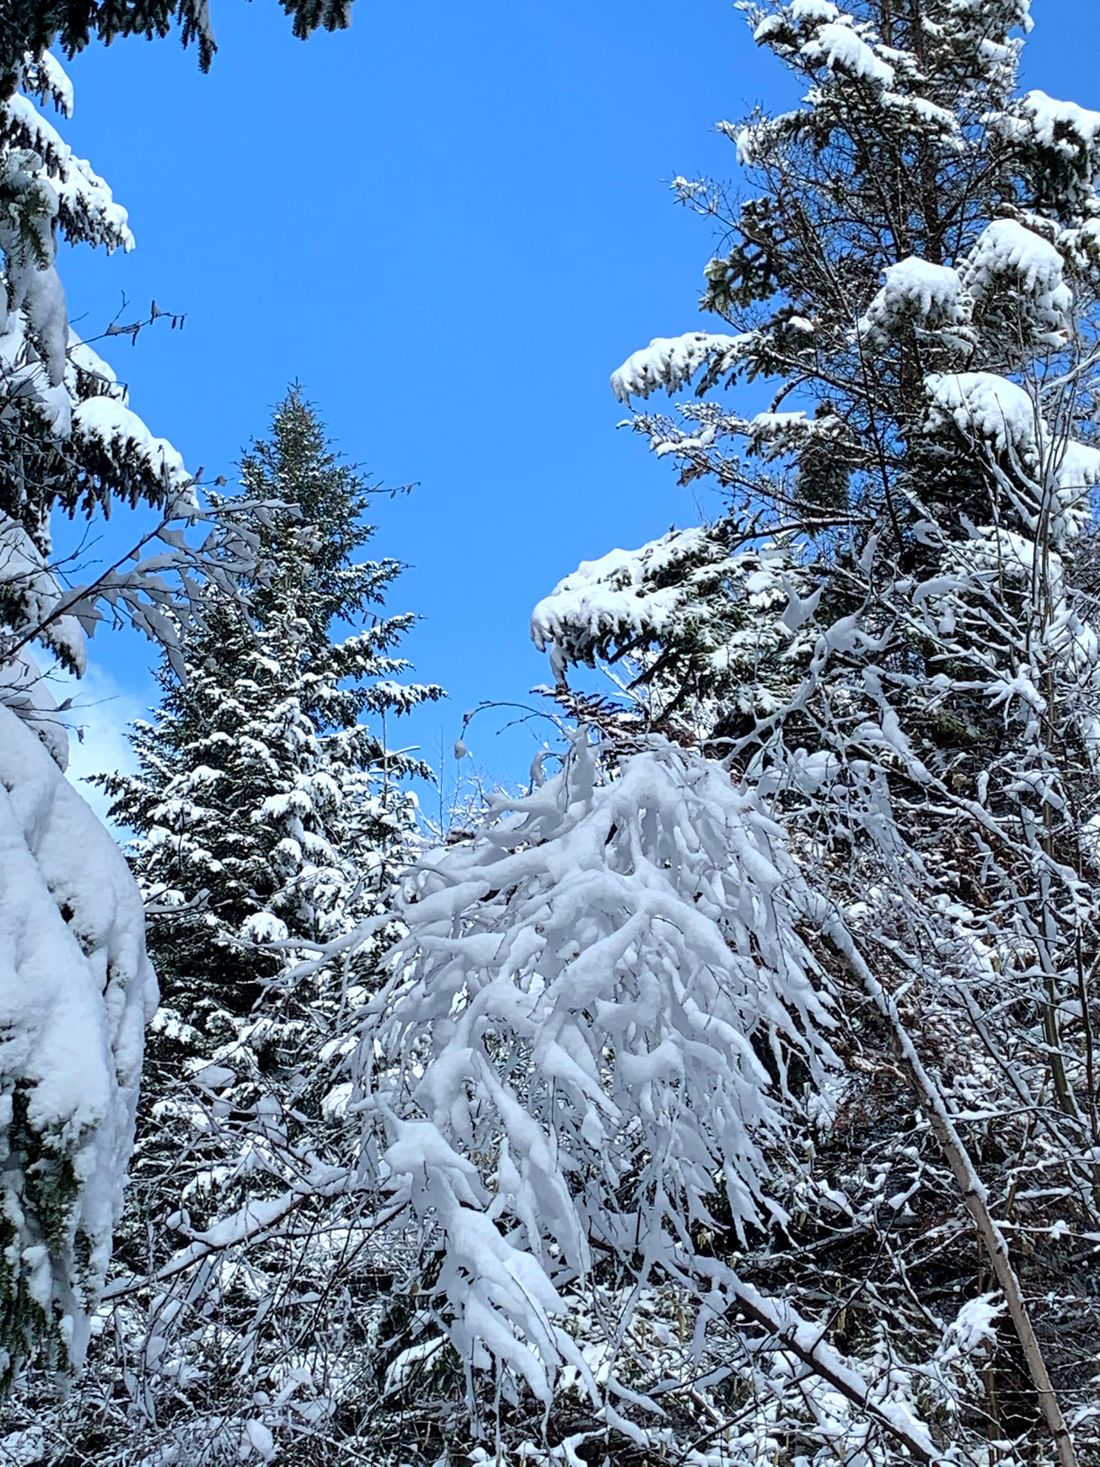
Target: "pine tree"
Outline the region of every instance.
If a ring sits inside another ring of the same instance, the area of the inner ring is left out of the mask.
[[[747,7],[755,37],[796,74],[806,100],[790,112],[723,126],[754,186],[750,197],[679,179],[678,193],[733,239],[707,269],[705,301],[724,328],[651,343],[613,376],[620,400],[697,385],[679,420],[643,412],[635,426],[692,481],[711,479],[729,500],[719,524],[584,566],[538,606],[534,626],[562,681],[571,663],[630,656],[681,720],[737,787],[736,797],[771,821],[773,875],[738,842],[691,815],[708,763],[654,739],[652,707],[608,750],[626,808],[569,767],[545,795],[424,866],[392,1002],[364,1043],[365,1087],[378,1098],[397,1194],[443,1230],[437,1283],[419,1319],[497,1374],[510,1421],[560,1372],[555,1438],[575,1430],[628,1458],[633,1443],[702,1463],[710,1440],[698,1421],[669,1437],[622,1404],[659,1375],[664,1410],[695,1408],[733,1433],[728,1462],[953,1460],[1086,1461],[1096,1442],[1089,1367],[1100,1322],[1076,1263],[1100,1221],[1093,1032],[1100,933],[1094,838],[1100,646],[1087,569],[1090,488],[1100,480],[1094,421],[1100,113],[1015,88],[1027,0],[861,0],[844,12],[827,0]],[[686,998],[705,991],[686,954],[669,959],[664,931],[637,931],[616,984],[609,914],[660,911],[675,931],[700,938],[717,871],[741,892],[718,907],[764,924],[709,959],[730,997],[747,951],[773,979],[770,1003],[729,1024],[728,1041],[768,1058],[763,1093],[785,1103],[755,1220],[739,1229],[740,1179],[715,1163],[704,1100],[719,1082],[690,1074],[697,1052],[668,1035],[669,1006],[641,1002],[636,985],[678,975]],[[806,973],[832,1016],[833,1075],[819,1085],[765,1018],[807,1011],[787,984]],[[694,1311],[694,1349],[647,1371],[648,1319]],[[662,1176],[639,1195],[647,1165],[709,1158],[711,1194],[694,1202]],[[587,1388],[573,1348],[604,1341],[605,1393]],[[745,414],[720,389],[770,382],[769,410]],[[380,1037],[397,1021],[406,1063],[393,1079]],[[688,1127],[674,1147],[640,1138],[670,1115]],[[622,1207],[637,1207],[636,1252],[614,1243]],[[674,916],[666,882],[702,909]],[[633,1107],[618,1104],[617,1084],[648,1086]],[[624,1175],[613,1164],[637,1140],[642,1153]],[[531,824],[545,800],[561,823]],[[621,1053],[619,1021],[639,1049]]]
[[[198,511],[194,482],[172,445],[153,436],[127,404],[127,393],[107,363],[71,330],[56,258],[59,241],[88,243],[112,251],[134,246],[125,211],[86,161],[75,156],[37,106],[50,101],[65,114],[71,109],[71,86],[54,59],[45,54],[21,68],[22,92],[0,104],[0,196],[5,204],[0,234],[7,292],[0,306],[0,521],[5,555],[0,597],[7,657],[16,655],[32,640],[45,647],[73,672],[83,671],[83,637],[95,612],[88,599],[63,586],[53,562],[51,519],[56,511],[88,518],[109,514],[112,503],[146,504],[167,518]],[[126,582],[117,576],[93,589],[117,602]],[[136,596],[128,609],[140,613]]]
[[[150,633],[163,627],[163,608],[173,599],[171,569],[189,561],[178,517],[200,513],[191,478],[171,445],[153,437],[132,410],[108,366],[70,331],[56,260],[59,237],[112,249],[132,243],[125,216],[103,181],[71,151],[35,104],[51,101],[66,112],[71,90],[62,69],[46,55],[20,59],[17,79],[23,90],[0,103],[0,244],[4,284],[0,302],[0,712],[3,771],[0,823],[4,873],[0,903],[4,1040],[0,1050],[0,1150],[4,1156],[0,1268],[0,1386],[35,1354],[52,1370],[79,1364],[88,1341],[88,1316],[103,1282],[133,1129],[144,1025],[156,988],[144,949],[141,901],[110,837],[63,778],[67,749],[64,712],[56,707],[36,658],[44,651],[77,675],[85,668],[85,636],[108,611],[124,613]],[[106,570],[91,586],[71,586],[53,559],[50,522],[57,511],[92,519],[107,513],[113,502],[151,504],[161,519],[158,574],[152,578],[138,561]]]

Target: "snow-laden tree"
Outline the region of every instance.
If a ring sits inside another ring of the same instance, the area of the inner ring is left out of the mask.
[[[414,617],[380,614],[385,591],[401,571],[398,562],[357,558],[374,531],[362,518],[372,491],[361,475],[332,455],[315,411],[295,388],[273,414],[270,439],[254,444],[242,463],[242,489],[249,501],[265,504],[253,569],[242,582],[249,609],[226,597],[191,639],[182,639],[183,675],[166,658],[159,675],[164,698],[152,721],[134,726],[138,774],[104,776],[117,822],[134,832],[133,865],[154,909],[149,935],[166,1004],[188,1023],[206,999],[241,1016],[250,1012],[263,984],[283,963],[262,948],[265,942],[319,944],[359,922],[393,878],[389,854],[405,845],[415,816],[403,782],[425,771],[419,760],[386,743],[386,721],[442,694],[438,687],[400,681],[409,665],[395,650]]]
[[[59,1367],[81,1362],[88,1339],[87,1317],[102,1287],[131,1144],[145,1026],[156,988],[145,954],[141,899],[112,840],[64,777],[55,757],[62,749],[61,740],[40,741],[34,723],[5,702],[0,708],[0,845],[4,851],[0,892],[0,985],[3,1037],[0,1047],[0,1153],[3,1157],[0,1275],[0,1368],[5,1386],[26,1357],[39,1353]],[[36,695],[35,706],[52,732],[59,720]]]
[[[359,1062],[358,1109],[371,1124],[363,1168],[407,1214],[421,1249],[405,1273],[412,1300],[395,1315],[374,1448],[397,1461],[411,1420],[425,1461],[435,1461],[450,1437],[508,1441],[518,1461],[552,1462],[560,1445],[617,1453],[660,1452],[694,1462],[767,1460],[798,1439],[787,1412],[743,1411],[744,1456],[692,1454],[702,1409],[719,1422],[723,1414],[699,1382],[781,1393],[788,1380],[816,1382],[800,1399],[812,1418],[827,1397],[837,1436],[920,1461],[938,1461],[912,1377],[852,1363],[788,1301],[763,1294],[737,1263],[756,1254],[761,1236],[792,1236],[811,1205],[840,1209],[844,1199],[808,1171],[816,1122],[841,1083],[836,986],[812,940],[822,925],[858,965],[849,932],[823,909],[763,801],[719,763],[658,737],[619,753],[612,778],[583,732],[574,739],[561,771],[519,800],[499,799],[478,834],[423,858],[397,911],[411,930],[394,955],[392,982],[371,1002]],[[475,1417],[456,1427],[465,1386]],[[486,1371],[497,1375],[496,1395],[478,1390]]]
[[[197,553],[188,549],[183,529],[200,515],[194,482],[171,444],[150,435],[107,365],[70,330],[57,264],[59,241],[85,241],[110,250],[132,244],[124,211],[88,164],[74,155],[39,108],[50,102],[67,112],[71,101],[68,79],[49,56],[19,66],[19,90],[0,104],[0,250],[4,280],[0,300],[0,719],[3,723],[0,839],[4,848],[2,894],[3,1040],[0,1046],[0,1146],[4,1156],[0,1272],[0,1378],[6,1381],[25,1355],[38,1351],[57,1368],[81,1361],[87,1340],[87,1315],[102,1282],[132,1134],[145,1019],[156,989],[145,954],[141,900],[110,837],[64,779],[67,750],[64,711],[56,707],[37,657],[55,660],[77,676],[85,669],[85,637],[107,618],[122,616],[156,637],[188,617]],[[89,521],[141,500],[151,509],[136,550],[79,585],[80,565],[57,563],[51,525],[58,512]],[[207,548],[222,578],[233,570],[232,535]]]
[[[148,432],[107,363],[72,331],[57,263],[63,242],[129,250],[133,242],[125,211],[89,164],[75,155],[44,112],[72,109],[70,80],[45,48],[55,36],[68,49],[122,34],[162,34],[176,18],[208,55],[212,42],[205,4],[70,5],[16,0],[0,13],[0,654],[0,714],[4,721],[4,806],[0,828],[5,850],[4,1039],[0,1073],[0,1141],[4,1154],[3,1250],[0,1259],[0,1379],[6,1381],[24,1355],[39,1348],[51,1367],[79,1363],[87,1340],[87,1316],[102,1279],[129,1149],[141,1059],[142,1014],[154,1001],[155,986],[145,954],[140,897],[109,838],[65,782],[65,709],[56,709],[32,649],[79,677],[85,665],[85,639],[99,624],[125,619],[172,650],[181,629],[198,626],[208,589],[226,597],[251,555],[251,533],[235,510],[211,515],[174,447]],[[56,515],[94,522],[119,505],[146,508],[131,550],[81,583],[86,570],[78,555],[57,556],[52,533]],[[347,22],[347,5],[288,3],[298,33]],[[202,522],[206,538],[197,543],[186,531]]]
[[[813,642],[791,621],[787,606],[802,584],[798,560],[785,536],[762,545],[753,531],[729,519],[670,533],[633,551],[617,550],[578,567],[535,606],[530,627],[537,647],[548,652],[559,698],[579,712],[596,715],[598,704],[569,690],[568,673],[571,664],[625,668],[627,680],[615,679],[634,717],[648,727],[716,745],[754,727],[758,719],[780,707],[784,689],[789,693],[809,657]]]
[[[1093,444],[1100,113],[1015,87],[1028,0],[797,1],[746,7],[756,37],[798,78],[804,100],[790,112],[723,126],[751,183],[746,196],[678,179],[678,197],[720,223],[727,243],[707,268],[705,301],[722,330],[655,340],[613,375],[620,401],[697,386],[676,419],[647,411],[635,426],[692,481],[711,480],[729,501],[718,524],[586,564],[537,607],[534,629],[561,683],[572,663],[628,657],[644,698],[629,741],[619,737],[605,794],[586,793],[573,767],[530,799],[558,812],[545,827],[521,808],[423,866],[392,1003],[369,1036],[366,1099],[389,1130],[381,1165],[439,1250],[426,1308],[472,1366],[495,1364],[508,1417],[534,1429],[521,1404],[594,1372],[607,1399],[582,1431],[663,1432],[626,1390],[646,1394],[626,1343],[654,1311],[691,1315],[695,1357],[657,1366],[667,1403],[695,1403],[695,1431],[675,1433],[679,1461],[738,1462],[1054,1461],[1086,1460],[1098,1437],[1092,1374],[1100,1321],[1083,1266],[1100,1222],[1094,1035],[1100,943],[1095,848],[1100,652],[1085,560],[1100,453]],[[724,1035],[722,1063],[674,1033],[680,989],[647,1007],[637,996],[672,974]],[[829,1008],[835,1072],[803,1029],[813,1064],[781,1023],[809,994]],[[774,1062],[727,1093],[724,1065],[771,1031]],[[768,822],[770,869],[730,814],[734,806]],[[745,1227],[745,1175],[728,1162],[728,1145],[755,1178],[753,1227]],[[655,914],[650,883],[674,887],[680,907]],[[672,1113],[684,1126],[670,1147],[657,1125]],[[647,726],[706,751],[674,753]],[[708,912],[716,924],[704,952],[691,947]],[[555,1417],[539,1461],[560,1455]],[[633,1072],[642,1088],[624,1104],[619,1087]],[[764,387],[765,412],[738,406]],[[807,1345],[834,1350],[829,1373]],[[619,1224],[639,1218],[632,1252]]]
[[[22,67],[23,90],[0,105],[0,194],[4,204],[0,235],[6,290],[0,305],[0,535],[4,554],[0,598],[5,634],[0,651],[7,661],[36,641],[76,674],[83,670],[83,638],[107,604],[156,637],[168,629],[160,609],[170,600],[163,572],[186,563],[178,526],[198,511],[194,482],[173,446],[153,436],[127,405],[127,392],[108,365],[70,328],[57,259],[58,242],[86,242],[110,251],[133,247],[126,213],[87,162],[75,156],[40,109],[49,102],[65,114],[73,105],[68,78],[47,55]],[[157,575],[143,574],[139,556],[130,556],[101,572],[90,586],[68,584],[79,568],[55,564],[51,523],[56,512],[88,519],[107,514],[120,501],[132,507],[142,502],[161,517],[143,543],[155,542]]]

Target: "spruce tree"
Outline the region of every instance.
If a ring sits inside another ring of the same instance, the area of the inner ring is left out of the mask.
[[[247,535],[215,525],[203,546],[188,539],[187,529],[209,518],[194,480],[171,444],[149,432],[108,364],[72,331],[57,261],[61,244],[84,242],[109,251],[133,246],[126,213],[88,162],[76,156],[44,112],[51,105],[67,116],[73,99],[69,79],[45,47],[56,36],[72,51],[96,36],[163,33],[173,16],[210,51],[206,5],[54,5],[17,0],[0,13],[0,712],[3,758],[0,840],[5,852],[0,928],[4,933],[4,1040],[0,1057],[0,1139],[4,1176],[0,1258],[0,1387],[37,1353],[52,1371],[79,1364],[87,1344],[90,1315],[105,1273],[132,1137],[145,1019],[155,1000],[155,981],[145,953],[141,901],[112,840],[64,779],[67,751],[65,707],[56,707],[38,660],[44,654],[78,677],[84,672],[88,633],[121,617],[170,648],[180,628],[201,614],[193,571],[201,564],[207,583],[228,594],[234,572],[246,563]],[[141,503],[151,511],[128,554],[81,586],[54,550],[54,521],[59,514],[92,522]],[[291,3],[299,35],[317,26],[346,23],[347,7]]]
[[[18,84],[19,69],[26,55],[37,56],[55,46],[70,56],[95,40],[109,43],[117,38],[133,36],[164,37],[176,26],[185,45],[197,43],[202,68],[206,71],[217,48],[207,0],[11,0],[0,17],[0,98],[6,97]],[[319,28],[335,30],[349,25],[351,0],[281,0],[283,10],[292,18],[294,35],[304,39]]]
[[[401,571],[398,562],[357,558],[375,531],[362,517],[373,491],[356,470],[333,455],[316,412],[295,387],[273,413],[270,438],[254,443],[241,464],[242,493],[263,508],[254,568],[242,585],[248,609],[224,599],[193,641],[183,643],[184,677],[166,660],[158,673],[163,699],[153,721],[135,726],[136,776],[104,776],[102,783],[116,798],[113,817],[137,835],[133,865],[154,912],[148,936],[167,1005],[189,1023],[206,1000],[242,1017],[251,1011],[265,980],[286,963],[262,949],[267,940],[320,944],[356,924],[385,890],[413,826],[413,808],[401,783],[428,772],[418,759],[386,746],[385,720],[441,695],[439,687],[398,681],[409,665],[394,649],[415,618],[408,614],[380,615],[385,591]]]

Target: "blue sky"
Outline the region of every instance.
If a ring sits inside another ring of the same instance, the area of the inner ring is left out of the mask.
[[[526,632],[531,605],[579,561],[696,520],[696,504],[632,434],[615,431],[622,414],[606,385],[612,368],[651,337],[692,329],[703,266],[717,244],[706,224],[674,205],[666,184],[675,174],[735,176],[733,149],[714,133],[714,121],[791,98],[785,73],[752,40],[728,0],[419,0],[357,0],[351,31],[297,43],[273,0],[213,6],[221,51],[207,77],[173,39],[94,48],[71,63],[77,114],[63,130],[130,209],[138,250],[110,259],[81,247],[63,264],[71,311],[85,335],[97,334],[128,296],[127,320],[153,300],[188,317],[183,333],[159,328],[109,354],[151,429],[174,440],[192,468],[232,476],[235,459],[293,378],[301,379],[343,451],[390,487],[416,481],[415,495],[378,502],[376,550],[410,562],[391,604],[425,618],[408,644],[420,676],[446,684],[453,697],[418,720],[413,733],[433,761],[454,742],[464,710],[484,699],[521,700],[547,673]],[[1093,59],[1100,49],[1100,16],[1094,9],[1038,0],[1024,82],[1098,106]],[[98,638],[90,734],[81,767],[124,754],[114,729],[148,698],[151,648],[129,635]],[[504,716],[476,724],[467,741],[487,779],[519,779],[536,744],[529,730],[494,735]]]

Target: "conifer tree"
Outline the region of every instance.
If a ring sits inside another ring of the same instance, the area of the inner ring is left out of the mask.
[[[136,776],[104,776],[102,783],[116,798],[113,817],[137,834],[134,867],[154,912],[149,939],[168,1007],[184,1004],[188,1023],[202,998],[244,1017],[256,1002],[263,981],[286,963],[261,949],[266,940],[320,944],[356,924],[385,890],[414,824],[413,808],[401,782],[428,772],[420,761],[385,744],[385,720],[441,695],[439,687],[398,681],[409,665],[394,649],[415,618],[408,614],[380,615],[385,591],[401,571],[397,561],[357,559],[374,530],[362,517],[373,492],[364,479],[329,450],[321,421],[296,387],[274,412],[269,439],[254,443],[241,464],[242,491],[251,501],[265,506],[254,568],[243,583],[249,614],[234,600],[224,599],[193,641],[183,643],[184,677],[166,660],[159,675],[164,700],[152,722],[135,725]]]
[[[0,16],[0,98],[4,98],[18,86],[19,69],[26,55],[37,56],[55,46],[70,56],[95,40],[109,43],[117,38],[133,36],[163,37],[178,25],[184,45],[197,43],[201,66],[207,69],[217,48],[208,4],[203,0],[111,0],[11,0]],[[351,0],[281,0],[284,11],[292,18],[294,34],[303,39],[319,28],[335,30],[349,25]]]
[[[84,671],[86,636],[108,616],[122,615],[155,637],[167,632],[166,607],[186,620],[188,608],[172,573],[194,565],[183,528],[202,516],[194,482],[171,444],[150,435],[106,363],[71,331],[56,261],[60,241],[84,241],[110,250],[132,244],[125,213],[86,161],[75,157],[40,109],[51,102],[64,113],[72,102],[68,78],[50,56],[20,56],[15,78],[22,90],[0,101],[0,746],[3,761],[0,831],[4,852],[0,916],[4,1040],[0,1048],[0,1151],[4,1156],[0,1267],[0,1385],[5,1385],[27,1356],[39,1353],[52,1369],[80,1363],[87,1342],[88,1318],[104,1275],[132,1135],[145,1020],[156,990],[145,953],[140,899],[110,837],[62,776],[68,755],[64,712],[56,707],[39,662],[44,654],[78,676]],[[100,572],[89,585],[73,584],[52,550],[52,520],[58,512],[91,520],[141,500],[153,510],[156,571],[138,551]],[[228,575],[233,561],[224,542],[214,574]]]
[[[4,1041],[0,1055],[0,1141],[5,1177],[0,1249],[0,1387],[36,1352],[52,1370],[79,1364],[87,1342],[90,1313],[103,1280],[132,1137],[146,1013],[154,1004],[155,984],[145,951],[140,897],[112,841],[62,777],[67,758],[64,709],[56,708],[36,657],[44,653],[77,677],[85,670],[85,637],[100,624],[123,617],[170,649],[179,628],[201,616],[199,580],[228,595],[234,573],[247,563],[248,535],[239,525],[215,520],[203,545],[188,539],[187,529],[210,519],[195,483],[172,444],[149,433],[108,364],[72,331],[58,265],[63,242],[84,242],[109,250],[133,245],[126,215],[101,177],[69,148],[44,111],[70,112],[73,92],[64,71],[44,48],[56,34],[72,50],[96,36],[161,33],[174,14],[210,44],[206,6],[56,5],[17,0],[0,12],[0,717],[4,763],[0,821],[6,877],[2,894]],[[141,503],[153,511],[131,551],[80,586],[53,550],[53,521],[58,513],[90,521]],[[299,32],[346,21],[346,9],[309,2],[292,8]],[[137,335],[139,322],[111,328]]]

